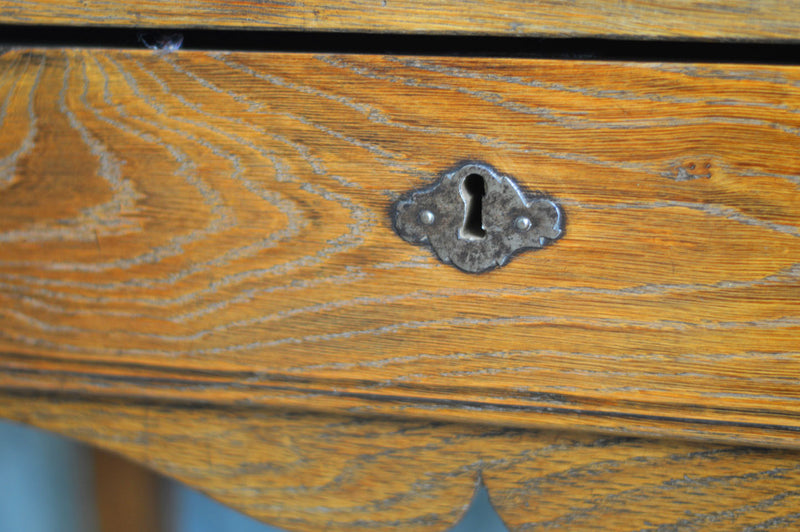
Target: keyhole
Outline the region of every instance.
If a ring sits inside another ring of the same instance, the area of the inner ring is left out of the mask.
[[[471,240],[477,240],[485,238],[486,232],[483,226],[482,213],[482,207],[483,199],[486,194],[484,178],[478,174],[470,174],[463,180],[461,188],[461,195],[465,203],[465,211],[464,222],[459,234],[460,238]]]

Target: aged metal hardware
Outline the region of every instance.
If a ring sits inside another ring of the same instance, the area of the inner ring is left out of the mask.
[[[529,249],[538,249],[562,236],[564,216],[560,208],[553,200],[542,197],[527,197],[512,177],[498,174],[492,167],[482,163],[469,163],[441,176],[432,186],[412,191],[396,202],[392,209],[393,225],[396,232],[406,241],[417,244],[429,244],[437,257],[445,263],[449,263],[466,272],[479,273],[504,265],[517,253]]]

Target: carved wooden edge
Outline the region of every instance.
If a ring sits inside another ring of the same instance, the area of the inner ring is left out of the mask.
[[[48,24],[82,26],[124,26],[182,28],[232,28],[407,33],[571,37],[603,37],[643,39],[732,39],[796,41],[800,27],[798,0],[763,2],[740,0],[683,1],[669,0],[619,2],[614,0],[594,0],[587,2],[572,2],[565,0],[546,0],[535,2],[520,0],[488,0],[465,3],[458,0],[434,0],[422,3],[412,0],[309,0],[299,3],[222,0],[144,0],[136,2],[114,1],[95,3],[87,10],[81,0],[38,0],[28,1],[0,0],[0,24]]]
[[[668,529],[713,527],[718,530],[788,526],[799,521],[800,455],[788,450],[705,445],[675,441],[603,436],[589,433],[526,430],[414,420],[318,415],[259,409],[230,409],[72,400],[50,397],[1,395],[0,416],[56,432],[118,453],[196,488],[253,517],[288,530],[444,530],[460,520],[481,481],[486,485],[492,503],[510,530],[542,528],[561,530],[605,529],[610,530]]]

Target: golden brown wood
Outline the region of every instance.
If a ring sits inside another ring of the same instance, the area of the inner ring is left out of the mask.
[[[800,415],[799,296],[800,68],[778,67],[320,55],[18,50],[1,56],[0,101],[0,388],[7,391],[204,404],[268,406],[353,414],[381,414],[535,427],[579,428],[626,434],[667,435],[798,447]],[[387,212],[394,198],[463,159],[480,159],[563,202],[567,218],[566,235],[552,247],[520,256],[505,268],[478,277],[460,272],[394,235]]]
[[[92,452],[93,459],[96,499],[100,532],[158,532],[162,530],[163,519],[161,508],[164,497],[161,478],[149,470],[116,454],[97,449]]]
[[[426,0],[305,0],[301,2],[266,2],[255,0],[142,0],[135,2],[112,0],[87,4],[81,0],[0,0],[0,23],[111,26],[211,28],[259,28],[263,29],[501,35],[567,37],[601,37],[778,40],[797,41],[800,30],[800,2],[796,0],[631,0],[596,0],[577,2],[566,0]]]
[[[267,522],[291,530],[427,530],[439,532],[456,523],[466,509],[480,477],[487,486],[492,503],[511,530],[788,530],[799,524],[800,456],[794,451],[697,445],[666,440],[656,441],[563,432],[543,432],[413,421],[269,413],[255,409],[190,408],[14,398],[2,397],[0,409],[7,416],[109,448],[199,488],[223,502]]]

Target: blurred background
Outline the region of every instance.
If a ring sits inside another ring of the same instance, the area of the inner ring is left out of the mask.
[[[115,455],[96,450],[59,436],[15,423],[0,421],[0,532],[276,532],[282,529],[262,524],[222,505],[183,485],[156,475]],[[450,532],[499,532],[507,530],[491,505],[486,490],[479,489],[466,515]]]

